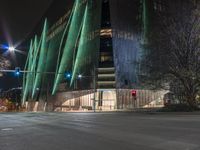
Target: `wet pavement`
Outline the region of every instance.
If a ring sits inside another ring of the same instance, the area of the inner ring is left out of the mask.
[[[123,113],[0,113],[0,150],[200,150],[200,115],[184,114],[167,114]]]

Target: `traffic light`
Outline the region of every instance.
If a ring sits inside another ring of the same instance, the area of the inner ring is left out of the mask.
[[[137,91],[135,90],[131,90],[131,94],[135,101],[137,98]]]
[[[137,91],[136,90],[132,90],[131,93],[133,97],[136,97],[137,95]]]
[[[18,67],[16,67],[15,70],[15,75],[18,76],[20,75],[20,70],[22,70]]]
[[[65,78],[69,80],[70,80],[72,76],[71,73],[66,72],[65,74]]]

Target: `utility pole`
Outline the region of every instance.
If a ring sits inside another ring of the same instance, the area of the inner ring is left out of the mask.
[[[94,70],[93,81],[94,91],[94,95],[93,104],[94,112],[96,112],[96,69],[94,64]]]

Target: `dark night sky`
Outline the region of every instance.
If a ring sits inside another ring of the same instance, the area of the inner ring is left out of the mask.
[[[2,44],[6,43],[10,40],[13,44],[20,43],[28,37],[28,36],[33,30],[38,23],[45,12],[50,5],[52,1],[53,0],[0,0],[0,44]],[[1,78],[0,79],[0,88],[7,88],[11,86],[9,85],[16,85],[16,80],[12,78],[12,75],[6,75],[5,77]],[[15,61],[11,59],[12,65],[14,66],[19,64],[21,63],[16,60]],[[22,50],[26,50],[27,48],[26,47]],[[18,56],[21,57],[27,57],[25,56]],[[15,55],[19,55],[21,54],[17,54]]]
[[[0,0],[0,32],[1,30],[0,34],[1,38],[5,39],[6,34],[10,35],[12,38],[13,42],[21,41],[22,40],[26,38],[27,34],[29,34],[33,29],[49,6],[52,0]]]

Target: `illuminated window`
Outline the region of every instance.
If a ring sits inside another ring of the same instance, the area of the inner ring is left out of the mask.
[[[101,62],[108,62],[111,61],[109,62],[113,61],[113,59],[110,53],[102,52],[101,55]]]
[[[105,36],[112,37],[112,29],[102,29],[100,32],[101,37],[102,36]]]

